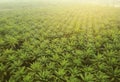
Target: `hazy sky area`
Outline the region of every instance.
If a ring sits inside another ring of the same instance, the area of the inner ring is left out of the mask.
[[[58,1],[67,2],[65,1],[70,2],[72,2],[70,1],[75,2],[84,2],[89,3],[87,2],[91,3],[95,3],[93,2],[98,3],[112,3],[116,1],[120,1],[120,0],[0,0],[0,2],[12,2],[10,1],[15,2],[28,2],[31,1],[31,2],[35,1],[33,2],[38,1],[45,1],[49,2]]]
[[[95,4],[108,5],[120,5],[120,0],[0,0],[0,4],[1,3],[9,2],[8,3],[10,2],[12,4],[11,2],[17,2],[15,3],[26,2],[30,2],[28,3],[32,2],[30,3],[35,2],[39,2],[52,3],[58,3],[56,4],[63,3],[85,3],[89,4],[87,3]]]

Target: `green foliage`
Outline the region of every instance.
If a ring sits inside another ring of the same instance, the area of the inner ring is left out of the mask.
[[[30,8],[22,8],[14,10],[4,11],[0,11],[0,82],[120,82],[120,22],[120,17],[119,19],[120,12],[120,8],[116,8],[91,5],[86,5],[82,6],[77,4],[73,5],[67,5],[61,4],[61,6],[49,5],[45,6],[45,4],[38,3],[42,5],[42,6],[29,9]]]

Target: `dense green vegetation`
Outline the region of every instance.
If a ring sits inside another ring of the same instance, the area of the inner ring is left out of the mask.
[[[47,4],[46,6],[43,5],[31,7],[24,6],[17,8],[10,6],[6,7],[1,5],[0,14],[0,82],[120,82],[120,8],[115,8],[102,6],[82,5],[74,4],[76,5],[68,5],[70,4],[60,6],[52,4],[52,5]]]

